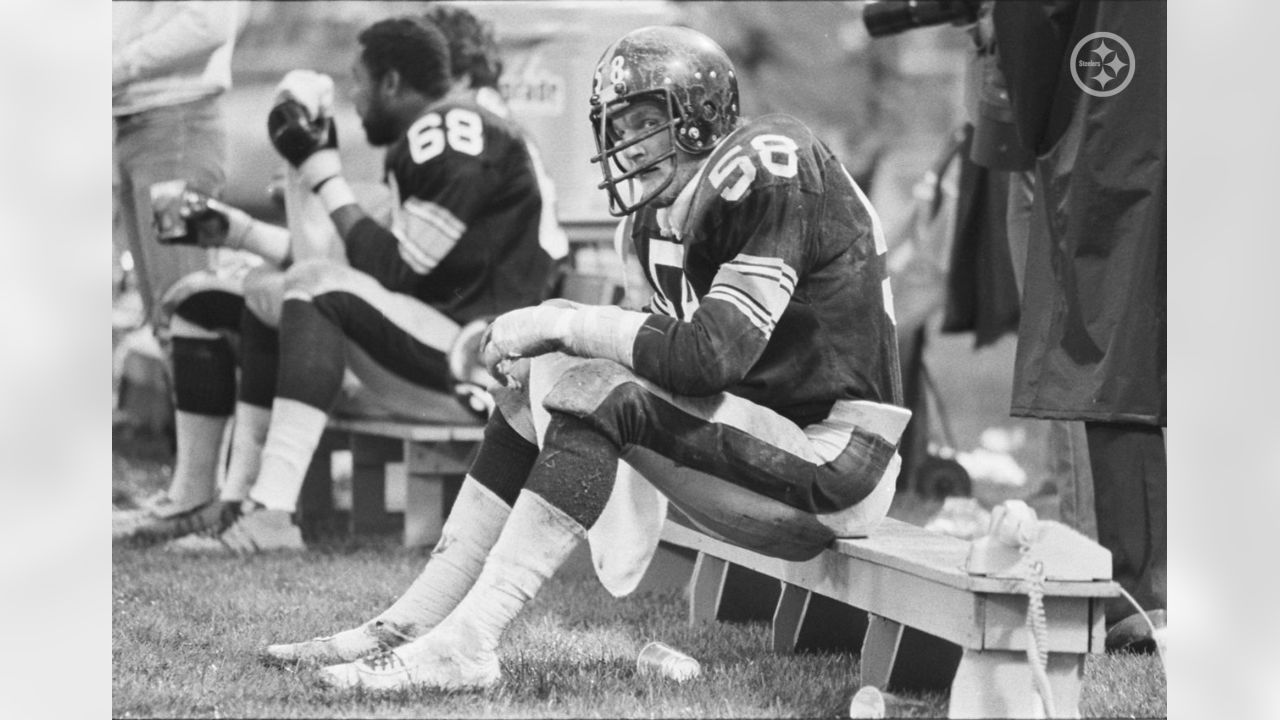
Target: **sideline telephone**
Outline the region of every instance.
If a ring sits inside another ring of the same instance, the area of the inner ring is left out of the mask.
[[[971,574],[1002,578],[1024,578],[1036,562],[1042,563],[1045,581],[1090,581],[1111,579],[1112,558],[1109,551],[1080,533],[1056,521],[1039,520],[1034,510],[1021,500],[1009,500],[994,508],[988,534],[973,542],[964,568]]]

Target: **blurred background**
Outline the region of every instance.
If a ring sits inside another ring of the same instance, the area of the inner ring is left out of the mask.
[[[944,165],[966,120],[965,75],[974,44],[967,29],[947,22],[873,39],[863,25],[863,2],[644,2],[457,2],[493,24],[505,58],[501,88],[516,118],[531,134],[557,187],[559,218],[570,236],[577,269],[606,274],[621,272],[610,246],[615,221],[608,216],[597,170],[587,159],[595,151],[587,120],[589,85],[595,63],[609,43],[630,29],[651,24],[684,24],[708,34],[726,49],[738,69],[744,115],[785,112],[807,123],[841,159],[872,200],[887,232],[903,356],[921,360],[905,376],[916,389],[915,447],[899,485],[938,502],[947,495],[975,497],[987,506],[1007,497],[1031,498],[1043,517],[1056,517],[1052,484],[1045,481],[1044,423],[1008,417],[1015,336],[941,331],[953,223],[957,162]],[[265,122],[276,83],[289,69],[308,68],[331,75],[337,83],[337,120],[344,166],[353,184],[380,182],[381,151],[368,147],[349,97],[357,32],[378,18],[422,12],[420,2],[254,2],[233,56],[233,86],[224,101],[231,134],[226,200],[265,220],[283,223],[279,209],[269,201],[267,188],[281,162],[267,140]],[[118,339],[141,322],[141,310],[132,289],[127,243],[116,234],[113,257],[114,336]],[[116,352],[116,377],[129,379],[128,357]],[[920,512],[931,514],[938,509],[935,501]],[[135,400],[147,391],[134,387]]]

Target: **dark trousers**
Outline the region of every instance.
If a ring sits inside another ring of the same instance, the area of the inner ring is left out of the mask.
[[[1113,554],[1113,577],[1147,611],[1167,608],[1167,481],[1165,440],[1161,428],[1138,424],[1086,422],[1085,426],[1093,477],[1099,543]],[[1136,612],[1124,597],[1107,602],[1107,624],[1112,624]]]

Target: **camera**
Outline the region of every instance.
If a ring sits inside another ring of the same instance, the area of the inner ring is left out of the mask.
[[[863,22],[871,37],[882,37],[897,34],[911,29],[949,23],[959,26],[975,23],[978,18],[980,0],[882,0],[866,4],[863,14]]]

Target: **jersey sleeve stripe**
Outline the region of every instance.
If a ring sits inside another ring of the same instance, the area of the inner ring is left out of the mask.
[[[399,250],[402,258],[417,274],[426,274],[432,271],[452,249],[465,231],[466,226],[446,209],[432,202],[416,198],[409,198],[403,205],[403,212],[397,213],[399,222],[393,222],[393,231],[399,241]]]
[[[768,338],[771,334],[775,326],[774,321],[766,315],[754,300],[734,288],[723,286],[712,288],[704,300],[721,300],[730,304],[736,308],[757,328]]]
[[[767,322],[766,334],[770,334],[773,327],[786,309],[795,290],[795,272],[778,258],[759,258],[741,255],[721,266],[707,296],[719,296],[732,295],[754,307]]]
[[[780,258],[739,254],[731,262],[743,267],[753,267],[765,271],[775,271],[790,279],[793,285],[797,278],[796,272]]]

